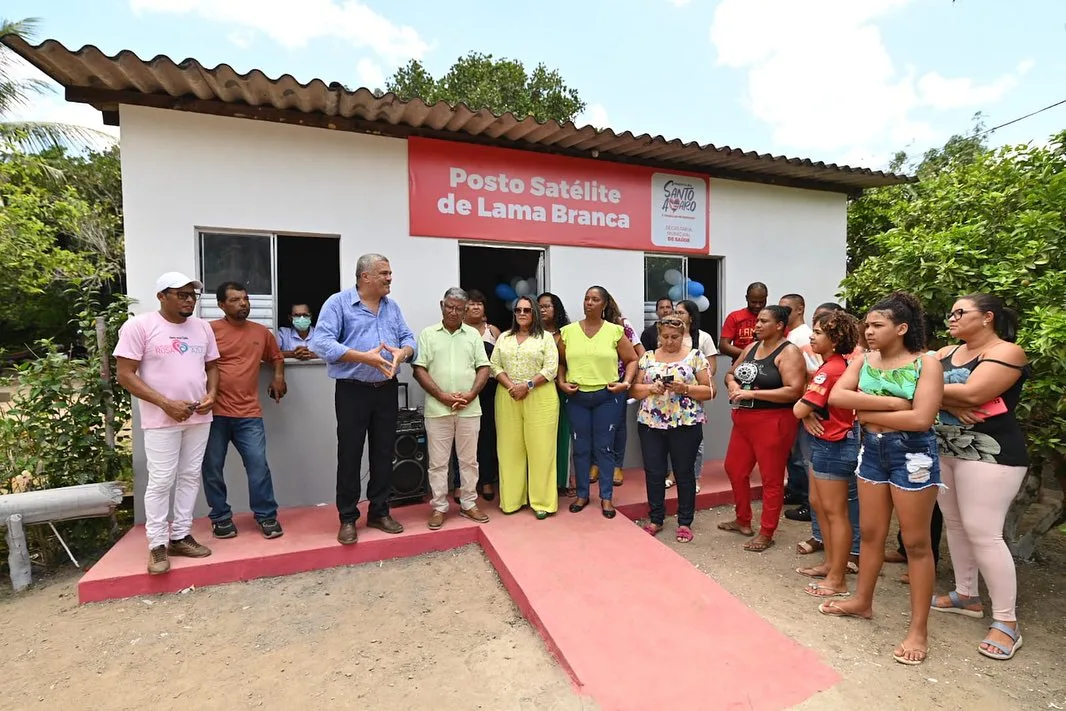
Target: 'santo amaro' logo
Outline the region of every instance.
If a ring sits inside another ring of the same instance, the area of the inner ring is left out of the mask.
[[[693,213],[697,210],[696,195],[696,189],[693,184],[674,180],[670,180],[665,183],[663,191],[664,197],[661,209],[663,213],[689,212]]]

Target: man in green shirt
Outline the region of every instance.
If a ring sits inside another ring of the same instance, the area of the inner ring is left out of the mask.
[[[426,393],[425,414],[429,460],[429,474],[433,511],[428,522],[430,530],[440,529],[449,508],[449,462],[454,443],[460,467],[460,514],[481,524],[490,520],[476,505],[478,474],[477,448],[480,427],[481,409],[478,394],[487,383],[490,371],[482,336],[476,329],[463,323],[468,297],[464,290],[454,287],[445,292],[441,305],[442,321],[426,328],[419,334],[416,360],[412,364],[415,379]]]

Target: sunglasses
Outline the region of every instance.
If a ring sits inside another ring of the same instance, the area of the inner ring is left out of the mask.
[[[512,312],[517,315],[524,314],[531,314],[533,310],[528,307],[515,307]]]
[[[657,325],[664,326],[683,327],[684,323],[681,319],[677,318],[666,318],[658,320]]]
[[[199,294],[198,292],[184,292],[168,291],[172,294],[180,301],[194,301],[198,298]]]

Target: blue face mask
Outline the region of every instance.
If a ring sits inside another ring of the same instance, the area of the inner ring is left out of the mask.
[[[309,329],[311,325],[311,316],[294,316],[292,319],[293,324],[296,329],[300,331],[304,331]]]

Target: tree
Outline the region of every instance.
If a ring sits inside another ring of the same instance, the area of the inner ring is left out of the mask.
[[[20,121],[6,120],[14,111],[27,105],[34,96],[50,93],[52,89],[48,83],[35,79],[17,79],[12,76],[14,56],[10,49],[0,43],[0,160],[11,160],[24,158],[23,152],[31,153],[50,147],[66,145],[96,145],[102,140],[111,141],[107,134],[87,128],[52,122]],[[0,17],[0,36],[15,35],[28,41],[33,38],[41,22],[35,18],[29,18],[18,21],[9,21]]]
[[[841,285],[850,307],[862,311],[890,290],[903,289],[918,294],[930,314],[944,314],[958,296],[985,291],[999,296],[1020,314],[1021,326],[1018,341],[1030,358],[1032,369],[1017,412],[1027,437],[1031,461],[1030,471],[1008,515],[1005,533],[1015,555],[1026,560],[1033,555],[1040,536],[1066,520],[1063,504],[1036,506],[1043,487],[1056,479],[1066,488],[1066,309],[1062,296],[1066,291],[1066,131],[1052,137],[1049,146],[1010,146],[992,151],[959,140],[925,158],[920,183],[875,192],[870,203],[861,205],[865,197],[852,203],[867,226],[868,254]],[[936,326],[935,336],[943,341],[947,334],[941,323]]]
[[[543,63],[537,65],[531,73],[527,73],[522,62],[506,58],[494,59],[492,55],[471,52],[456,61],[442,78],[434,78],[419,60],[412,60],[405,66],[398,69],[387,81],[387,90],[406,100],[420,98],[428,104],[443,100],[453,105],[463,102],[475,111],[485,107],[498,114],[510,112],[520,119],[532,115],[538,122],[552,119],[562,122],[572,121],[585,107],[576,90],[567,86],[557,70],[548,70]]]

